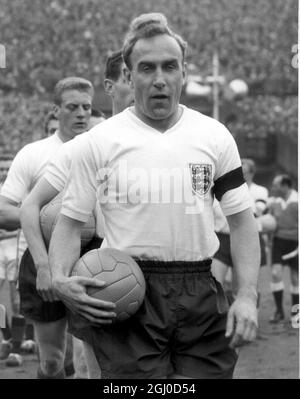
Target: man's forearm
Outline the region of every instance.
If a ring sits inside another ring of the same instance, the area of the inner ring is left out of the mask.
[[[81,242],[80,239],[81,223],[68,218],[62,215],[60,215],[51,238],[49,250],[49,261],[52,275],[53,283],[64,277],[68,277],[71,273],[73,266],[80,256],[80,246]]]
[[[37,269],[41,267],[49,268],[49,266],[47,250],[44,242],[40,226],[40,220],[39,222],[40,213],[40,209],[38,205],[32,204],[26,204],[21,207],[21,211],[20,215],[21,220],[21,224],[29,249],[34,261],[35,266]]]
[[[245,213],[241,218],[240,223],[231,220],[230,228],[231,252],[234,266],[233,271],[234,272],[237,284],[238,295],[246,295],[256,300],[257,285],[260,263],[260,248],[258,232],[254,217],[251,213]]]

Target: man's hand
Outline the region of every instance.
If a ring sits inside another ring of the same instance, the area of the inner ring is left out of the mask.
[[[38,267],[37,269],[36,286],[37,291],[44,301],[51,302],[58,301],[59,299],[56,294],[53,290],[51,278],[51,274],[50,269],[48,265],[44,266],[46,267]]]
[[[244,295],[238,295],[229,310],[227,318],[226,337],[232,336],[230,347],[235,348],[243,345],[243,344],[251,342],[255,340],[258,326],[256,301],[251,298]]]
[[[53,286],[57,295],[73,313],[77,313],[93,324],[110,324],[117,314],[112,311],[115,309],[116,305],[110,302],[99,300],[87,295],[86,290],[87,286],[98,288],[104,288],[106,282],[86,277],[71,276],[73,277],[64,277],[56,278],[53,282]]]

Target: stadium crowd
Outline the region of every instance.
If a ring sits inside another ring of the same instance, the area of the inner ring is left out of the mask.
[[[1,44],[5,45],[7,57],[5,73],[0,73],[0,99],[1,121],[0,144],[14,153],[25,144],[41,137],[43,131],[39,127],[48,110],[52,91],[56,82],[64,76],[83,76],[91,80],[96,88],[102,83],[104,60],[110,50],[119,48],[133,10],[136,15],[155,10],[165,14],[174,28],[181,32],[189,44],[188,60],[194,63],[203,76],[211,75],[212,51],[218,49],[220,61],[220,72],[229,80],[239,78],[247,82],[250,90],[248,98],[241,101],[240,107],[246,116],[246,122],[239,120],[232,126],[233,134],[247,134],[250,130],[259,136],[280,131],[284,134],[297,134],[297,69],[292,67],[293,47],[297,41],[297,3],[292,0],[257,1],[252,4],[244,0],[238,0],[211,2],[207,0],[190,0],[186,3],[179,0],[154,0],[143,2],[136,0],[115,0],[108,2],[104,0],[66,0],[43,2],[39,0],[21,1],[2,0],[0,12],[1,26]],[[12,124],[14,138],[8,142],[7,137],[11,137]]]

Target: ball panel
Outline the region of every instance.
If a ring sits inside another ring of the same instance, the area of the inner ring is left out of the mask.
[[[88,288],[87,293],[92,296],[98,299],[104,300],[111,301],[118,305],[118,301],[121,299],[123,300],[125,297],[131,294],[137,284],[135,277],[131,275],[120,278],[118,281],[112,282],[106,286],[102,289],[96,288]],[[105,281],[112,278],[110,275],[107,279],[104,275],[109,274],[104,272],[96,276],[96,278]]]
[[[93,277],[93,276],[90,271],[86,266],[86,265],[83,260],[84,259],[79,259],[79,260],[76,264],[72,271],[72,276],[78,276],[89,277]]]
[[[58,218],[61,208],[63,193],[61,192],[51,201],[42,208],[40,214],[40,223],[41,229],[45,243],[48,245],[50,241],[53,231],[57,222]],[[96,228],[96,223],[95,218],[93,214],[91,214],[87,222],[83,226],[81,230],[81,242],[82,246],[87,245],[91,239],[95,236]]]
[[[137,263],[128,255],[118,250],[106,248],[107,249],[95,249],[88,252],[81,258],[77,262],[73,269],[73,274],[77,275],[90,276],[99,280],[104,280],[107,284],[104,288],[87,287],[87,294],[98,299],[115,303],[117,316],[115,321],[121,321],[127,319],[136,312],[143,302],[146,288],[145,280],[142,272]]]

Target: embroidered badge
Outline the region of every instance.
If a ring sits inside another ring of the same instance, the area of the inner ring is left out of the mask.
[[[199,195],[203,195],[207,193],[211,185],[212,175],[212,165],[208,164],[198,164],[190,163],[189,166],[190,171],[191,175],[192,187],[194,193]]]

